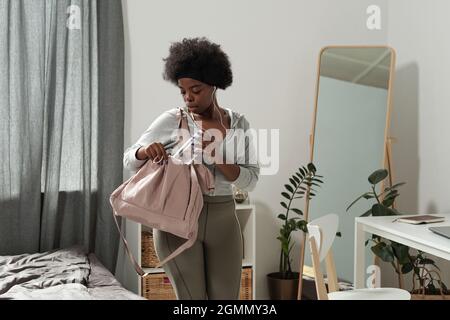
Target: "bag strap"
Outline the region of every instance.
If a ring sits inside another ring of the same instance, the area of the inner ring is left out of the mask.
[[[145,273],[142,268],[137,262],[132,254],[127,241],[121,229],[117,220],[117,217],[114,210],[113,211],[113,215],[115,224],[119,232],[123,242],[125,246],[126,251],[132,263],[134,268],[139,276],[143,278],[147,276],[150,273]]]
[[[189,134],[190,132],[190,130],[187,121],[187,115],[186,115],[181,107],[178,107],[179,111],[177,115],[178,117],[178,128],[182,128],[188,130]]]
[[[180,246],[162,261],[159,262],[156,266],[156,268],[160,268],[161,267],[170,260],[181,253],[185,250],[189,248],[195,243],[196,239],[197,230],[194,232],[193,232],[189,239],[184,243]]]

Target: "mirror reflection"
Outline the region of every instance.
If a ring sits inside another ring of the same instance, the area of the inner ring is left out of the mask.
[[[325,178],[325,182],[314,200],[309,203],[309,221],[330,213],[339,214],[339,230],[342,236],[335,239],[334,248],[337,275],[341,280],[353,281],[354,218],[367,210],[364,203],[357,204],[346,213],[347,207],[353,199],[367,188],[367,175],[383,166],[385,161],[385,143],[389,120],[389,101],[390,79],[392,79],[393,51],[386,47],[328,47],[323,49],[320,56],[315,121],[313,133],[312,160],[320,172]],[[309,254],[305,254],[305,264],[311,265]]]

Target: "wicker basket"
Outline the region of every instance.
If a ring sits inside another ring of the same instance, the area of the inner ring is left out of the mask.
[[[242,269],[241,283],[240,294],[240,300],[252,300],[252,268],[250,267],[246,267]]]
[[[150,274],[143,278],[142,283],[142,293],[143,297],[149,300],[176,300],[176,295],[168,277],[167,277],[165,273],[157,273],[153,274]]]
[[[142,284],[142,294],[146,299],[153,300],[176,300],[176,295],[174,290],[171,284],[169,279],[165,273],[153,273],[155,274],[150,274],[143,279]],[[252,267],[246,267],[242,269],[241,283],[240,296],[240,300],[252,300]]]
[[[141,234],[141,263],[142,267],[148,268],[152,268],[156,267],[156,266],[159,261],[154,248],[153,236],[151,232],[145,231],[144,230]]]

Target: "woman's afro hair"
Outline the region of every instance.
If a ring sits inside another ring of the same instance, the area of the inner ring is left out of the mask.
[[[230,62],[227,55],[223,52],[219,45],[211,42],[204,37],[199,38],[193,38],[189,39],[185,38],[179,42],[172,43],[169,50],[169,56],[163,59],[165,66],[163,78],[176,85],[178,84],[178,79],[185,77],[192,78],[210,85],[215,86],[221,89],[225,89],[232,84],[232,74]]]

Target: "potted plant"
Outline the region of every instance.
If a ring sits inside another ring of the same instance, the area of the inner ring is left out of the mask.
[[[286,199],[279,203],[285,211],[277,216],[282,222],[278,238],[281,248],[280,253],[279,268],[278,272],[274,272],[267,275],[270,298],[274,300],[288,300],[296,299],[298,290],[299,272],[292,271],[291,258],[291,252],[294,245],[292,241],[292,232],[299,230],[307,233],[307,222],[303,218],[303,211],[294,207],[294,203],[300,199],[312,199],[316,194],[314,187],[319,187],[323,183],[322,176],[316,174],[316,167],[310,162],[306,167],[302,166],[297,172],[289,178],[290,184],[284,184],[286,191],[281,192],[281,196]],[[291,212],[295,215],[293,217],[289,216]]]
[[[420,293],[423,297],[426,292],[430,294],[437,294],[444,295],[449,293],[445,285],[441,280],[439,273],[435,270],[428,267],[430,265],[439,270],[434,261],[426,257],[420,250],[417,255],[411,255],[409,247],[393,241],[384,239],[374,234],[371,239],[367,240],[365,244],[367,246],[369,242],[373,243],[371,250],[376,256],[386,262],[391,264],[397,274],[400,288],[404,288],[403,279],[403,275],[413,271],[413,288],[411,292],[414,295]],[[397,188],[405,184],[404,182],[398,183],[377,192],[376,187],[378,184],[387,178],[389,173],[386,169],[379,169],[370,174],[368,180],[371,185],[371,191],[364,193],[355,200],[348,206],[347,211],[357,202],[361,199],[371,200],[375,202],[368,211],[367,211],[360,216],[375,216],[398,215],[402,214],[393,207],[395,200],[399,195]],[[419,289],[415,289],[417,281],[419,285]]]
[[[412,300],[425,300],[450,299],[450,292],[446,286],[442,281],[439,269],[433,260],[425,256],[424,252],[418,251],[417,256],[411,256],[411,266],[413,273],[411,294],[412,296]]]

